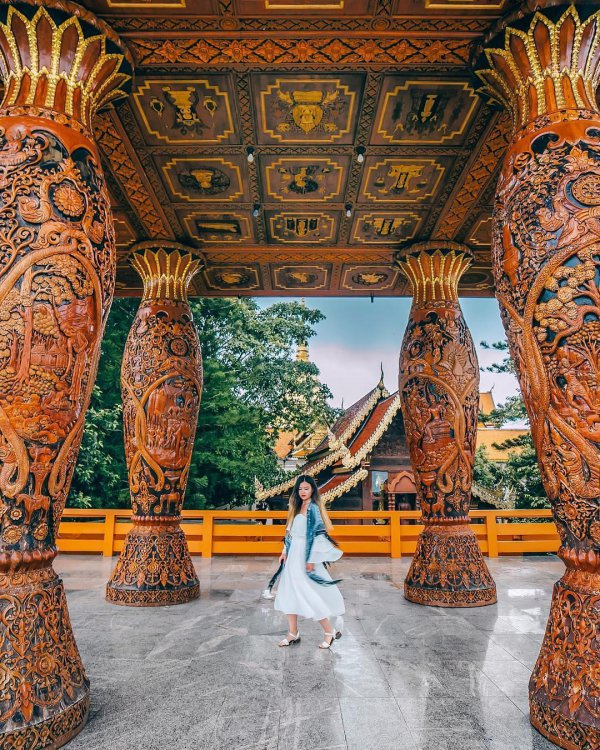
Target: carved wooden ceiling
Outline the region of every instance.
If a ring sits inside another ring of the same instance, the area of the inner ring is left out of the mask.
[[[98,117],[97,132],[113,200],[119,251],[117,294],[139,294],[140,282],[125,260],[127,249],[135,240],[172,238],[199,248],[207,260],[206,270],[196,278],[195,292],[204,295],[406,295],[406,284],[390,263],[395,249],[413,240],[450,239],[468,243],[476,259],[461,288],[464,295],[491,296],[490,216],[499,163],[507,146],[508,126],[505,116],[478,99],[469,63],[472,47],[510,4],[510,0],[129,0],[84,0],[83,4],[103,17],[127,41],[137,65],[132,97]]]

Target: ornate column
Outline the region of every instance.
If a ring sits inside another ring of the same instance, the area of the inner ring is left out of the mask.
[[[458,301],[458,280],[471,264],[472,256],[466,247],[450,242],[423,242],[395,255],[396,264],[412,283],[413,303],[401,351],[399,389],[407,441],[425,528],[419,537],[415,554],[405,582],[405,597],[411,601],[432,606],[457,607],[485,606],[496,602],[496,590],[469,522],[469,515],[479,396],[479,373],[476,353]]]
[[[128,468],[133,516],[133,524],[106,590],[106,598],[113,603],[134,606],[156,606],[183,603],[199,597],[199,584],[180,523],[202,392],[202,368],[200,346],[187,298],[187,290],[192,278],[201,268],[202,260],[194,251],[174,242],[141,242],[133,248],[131,263],[143,279],[144,288],[143,297],[127,340],[121,372],[126,459]]]
[[[600,80],[600,11],[596,4],[555,7],[529,15],[514,15],[488,36],[477,65],[484,93],[502,103],[512,113],[514,132],[498,185],[494,220],[493,259],[498,300],[528,413],[541,472],[561,539],[560,556],[566,564],[566,573],[555,585],[548,624],[542,648],[529,685],[531,721],[538,730],[563,748],[591,748],[600,746],[600,553],[600,115],[595,94]]]
[[[69,488],[96,373],[102,334],[114,290],[115,250],[110,206],[90,122],[97,108],[124,92],[130,81],[132,69],[129,56],[113,32],[81,7],[63,0],[0,1],[0,64],[5,88],[0,110],[0,747],[5,748],[58,748],[85,725],[89,703],[89,686],[70,625],[63,585],[51,566],[57,552],[55,538]]]

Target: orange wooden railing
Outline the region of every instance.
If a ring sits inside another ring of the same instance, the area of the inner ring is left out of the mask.
[[[286,512],[230,511],[184,511],[182,525],[187,538],[191,554],[206,557],[220,554],[235,555],[277,555],[282,547]],[[336,511],[329,513],[335,525],[333,533],[346,555],[377,555],[395,558],[414,554],[417,538],[423,527],[418,521],[421,513],[414,511]],[[483,553],[491,557],[519,554],[526,552],[556,552],[559,547],[559,538],[549,510],[504,510],[500,511],[471,511],[472,525]],[[58,546],[61,552],[74,553],[99,553],[109,557],[121,551],[125,535],[131,527],[128,510],[99,510],[65,509],[59,531]],[[272,525],[257,522],[271,518],[280,522]]]

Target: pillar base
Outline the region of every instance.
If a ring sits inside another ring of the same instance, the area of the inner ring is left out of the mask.
[[[5,718],[0,724],[0,747],[4,750],[27,748],[50,750],[61,747],[82,730],[87,721],[89,706],[89,685],[74,638],[67,609],[63,583],[50,565],[38,569],[22,570],[0,575],[0,684],[4,688],[0,694],[0,712]]]
[[[425,527],[418,540],[416,551],[404,585],[405,598],[416,603],[429,606],[450,607],[474,607],[491,605],[497,601],[495,584],[488,570],[474,533],[468,524],[449,525],[445,524],[432,524]]]
[[[600,574],[571,569],[555,584],[548,623],[542,647],[529,684],[530,716],[532,725],[553,743],[566,750],[591,750],[600,747],[600,695],[597,690],[600,679],[598,632],[600,621]]]
[[[140,524],[133,527],[126,537],[123,549],[106,589],[106,599],[114,604],[143,607],[182,604],[198,598],[200,594],[199,583],[189,552],[185,536],[177,519],[176,523],[150,525]]]

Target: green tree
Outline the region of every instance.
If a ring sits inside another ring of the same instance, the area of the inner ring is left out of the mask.
[[[323,319],[323,315],[296,302],[278,303],[261,310],[252,299],[202,299],[192,301],[191,306],[203,350],[204,388],[194,451],[186,495],[185,508],[197,508],[246,503],[253,498],[255,476],[264,484],[278,481],[282,476],[268,430],[309,429],[315,421],[332,421],[336,413],[326,404],[331,392],[318,378],[318,370],[313,363],[296,361],[296,346],[314,335],[314,325]],[[113,305],[102,347],[99,372],[70,496],[70,504],[80,507],[127,507],[129,500],[122,433],[122,414],[119,377],[124,344],[139,301],[119,298]]]
[[[549,508],[550,504],[544,490],[531,434],[528,434],[494,444],[495,448],[510,451],[506,464],[500,469],[496,466],[496,487],[501,486],[512,489],[516,496],[516,508]],[[508,398],[506,402],[497,406],[490,414],[485,416],[486,421],[498,427],[514,421],[528,421],[528,416],[521,393]],[[483,348],[496,350],[506,354],[502,360],[486,368],[487,371],[501,373],[515,373],[514,363],[508,352],[508,344],[504,342],[496,342],[492,344],[481,342]],[[494,475],[491,461],[481,452],[475,463],[474,479],[484,486],[494,488],[488,481],[493,481]]]
[[[504,478],[502,469],[497,463],[490,460],[485,446],[479,446],[476,450],[474,460],[474,471],[473,478],[478,484],[491,490],[498,490],[504,483]]]

